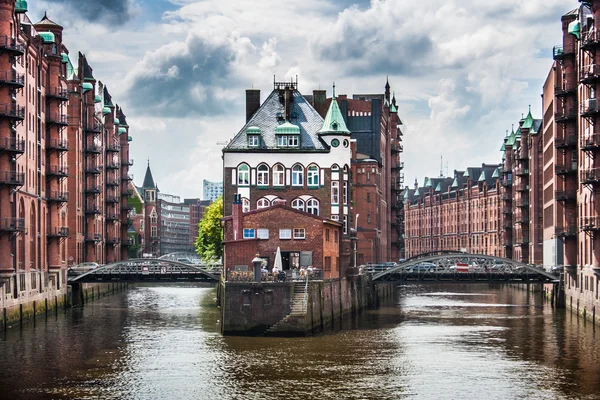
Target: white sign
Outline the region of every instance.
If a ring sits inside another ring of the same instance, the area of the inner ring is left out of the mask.
[[[149,270],[149,266],[147,265],[143,265],[142,268],[142,275],[149,275],[150,271]]]
[[[160,268],[160,273],[162,274],[166,274],[167,268],[166,270],[166,266],[165,268],[164,266]]]

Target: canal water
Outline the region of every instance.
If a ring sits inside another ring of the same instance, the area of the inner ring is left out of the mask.
[[[376,310],[371,310],[324,335],[306,338],[222,337],[219,333],[219,313],[214,304],[215,289],[203,287],[136,287],[117,295],[103,298],[80,309],[71,310],[8,330],[0,340],[0,398],[15,399],[387,399],[600,399],[598,330],[565,311],[554,313],[540,295],[508,287],[458,285],[401,287],[397,298]]]

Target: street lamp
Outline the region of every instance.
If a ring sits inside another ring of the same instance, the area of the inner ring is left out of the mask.
[[[259,257],[259,253],[257,253],[255,257],[252,261],[252,262],[254,269],[254,281],[256,282],[260,282],[261,280],[261,268],[263,260]]]

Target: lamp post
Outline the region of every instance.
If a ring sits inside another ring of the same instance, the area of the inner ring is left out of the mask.
[[[254,269],[254,281],[256,282],[260,282],[261,280],[261,268],[263,260],[259,257],[259,253],[257,253],[255,257],[252,261],[252,262]]]

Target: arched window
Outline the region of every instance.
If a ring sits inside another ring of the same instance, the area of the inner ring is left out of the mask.
[[[270,206],[270,202],[269,200],[265,198],[262,198],[257,201],[257,209],[265,208]]]
[[[285,182],[284,176],[285,172],[285,171],[284,167],[280,164],[278,164],[273,167],[273,186],[284,186]]]
[[[250,169],[248,165],[246,164],[241,164],[238,168],[238,185],[241,186],[248,186],[249,184],[249,173]]]
[[[319,214],[319,202],[317,199],[311,198],[313,199],[309,199],[306,203],[306,211],[310,213],[318,216]]]
[[[318,186],[319,184],[319,170],[317,166],[313,164],[308,167],[307,174],[307,182],[308,186]]]
[[[339,171],[339,166],[337,164],[333,164],[331,167],[331,171]]]
[[[304,211],[305,209],[305,204],[303,200],[301,199],[294,199],[291,204],[292,208],[296,209],[297,210]]]
[[[292,185],[295,186],[303,186],[304,184],[304,169],[302,165],[298,164],[297,164],[293,166],[292,171]]]
[[[269,184],[269,170],[268,166],[264,164],[260,164],[257,169],[257,185],[262,186],[268,186]]]
[[[250,211],[250,203],[249,199],[245,198],[242,198],[242,212],[245,213]]]

